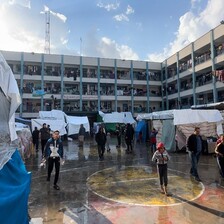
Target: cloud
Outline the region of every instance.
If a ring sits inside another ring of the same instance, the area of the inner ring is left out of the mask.
[[[10,0],[9,3],[11,5],[19,5],[23,7],[28,8],[29,8],[30,10],[31,6],[30,0]]]
[[[0,25],[1,29],[0,42],[0,49],[8,51],[17,51],[28,52],[43,53],[45,45],[45,15],[41,14],[39,8],[32,8],[32,3],[30,8],[28,7],[18,7],[18,2],[29,2],[27,1],[14,1],[10,3],[5,0],[0,5]],[[50,42],[51,46],[51,53],[64,53],[68,52],[67,46],[68,40],[69,30],[62,16],[60,19],[60,13],[55,12],[55,16],[51,16]]]
[[[197,4],[201,2],[201,0],[191,0],[191,7],[194,8],[195,8]]]
[[[65,23],[67,19],[68,18],[64,15],[56,12],[54,12],[48,8],[48,7],[44,5],[44,11],[39,12],[42,14],[49,11],[51,15],[56,16],[54,17],[58,18]]]
[[[110,55],[113,57],[112,58],[126,59],[139,60],[139,58],[138,56],[129,46],[125,45],[120,45],[115,42],[116,41],[109,39],[111,38],[106,37],[102,37],[100,43],[100,47],[98,50],[101,54],[104,57],[108,57],[108,55]],[[113,55],[110,54],[112,53]]]
[[[128,23],[129,19],[125,14],[118,14],[120,15],[115,15],[113,18],[117,21],[121,22],[122,21],[127,21]]]
[[[132,60],[139,60],[139,58],[138,54],[133,51],[130,47],[126,45],[122,45],[118,44],[115,40],[113,40],[108,37],[103,37],[99,38],[97,37],[97,33],[95,30],[91,30],[89,34],[87,35],[86,40],[83,41],[83,46],[84,54],[82,55],[86,55],[92,57],[111,58],[123,59]]]
[[[134,9],[129,5],[127,7],[126,13],[127,15],[132,14],[134,13]]]
[[[103,4],[102,2],[98,2],[100,3],[97,3],[97,5],[99,8],[103,8],[108,11],[115,10],[118,8],[119,8],[120,4],[119,2],[113,3],[115,4]]]
[[[134,9],[129,5],[128,4],[125,14],[124,13],[118,14],[113,17],[115,20],[120,22],[123,21],[129,22],[129,17],[127,16],[134,13]]]
[[[192,9],[179,18],[180,23],[177,31],[175,34],[175,39],[171,42],[165,47],[164,47],[163,51],[159,53],[155,52],[147,55],[149,61],[162,61],[175,53],[194,41],[207,32],[218,25],[223,18],[224,2],[223,0],[209,0],[206,6],[201,12],[195,14]]]

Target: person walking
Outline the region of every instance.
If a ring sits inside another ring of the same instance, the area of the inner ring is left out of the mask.
[[[60,188],[57,184],[59,176],[60,168],[60,159],[63,159],[63,154],[64,154],[62,141],[61,141],[58,129],[57,131],[54,131],[51,138],[47,141],[45,149],[45,158],[47,159],[48,163],[48,168],[47,181],[50,181],[51,175],[54,166],[55,164],[55,171],[54,186],[53,184],[54,189],[59,190],[60,190]]]
[[[201,182],[201,180],[199,177],[197,169],[198,164],[202,150],[202,145],[203,147],[202,140],[200,133],[200,129],[199,127],[195,127],[194,132],[192,135],[190,135],[187,141],[187,144],[189,155],[191,162],[191,166],[190,173],[195,179],[197,181]]]
[[[38,152],[39,142],[39,131],[37,127],[35,127],[34,131],[32,133],[32,138],[33,144],[36,150],[36,152]]]
[[[86,131],[84,126],[83,125],[82,123],[80,126],[79,133],[77,134],[79,134],[78,138],[79,142],[79,146],[83,146],[84,142],[85,133]]]
[[[167,190],[168,181],[167,168],[167,163],[170,159],[170,157],[168,153],[165,148],[164,144],[161,142],[157,145],[157,149],[154,153],[152,159],[152,161],[157,163],[157,169],[160,183],[161,189],[161,193],[165,194],[168,196],[169,196]]]
[[[107,152],[110,152],[111,148],[110,150],[111,135],[110,132],[107,132],[106,137],[106,144]]]
[[[41,144],[42,156],[44,156],[44,152],[45,146],[47,142],[50,137],[50,132],[47,126],[46,127],[46,123],[44,123],[42,129],[41,127],[40,132]]]
[[[153,154],[156,150],[156,142],[157,144],[156,136],[158,133],[158,131],[154,128],[153,128],[150,135],[151,150],[151,151]]]
[[[102,161],[103,160],[104,160],[105,145],[106,143],[106,136],[105,132],[104,132],[102,127],[100,127],[98,132],[95,137],[95,141],[97,142],[98,150],[99,159]]]
[[[224,178],[224,135],[221,135],[219,139],[220,142],[217,145],[215,149],[216,156],[219,169],[221,177]]]
[[[121,129],[120,124],[117,124],[116,127],[116,131],[115,131],[117,138],[117,146],[115,147],[120,148],[121,144]]]
[[[126,129],[125,135],[125,139],[127,147],[126,153],[127,152],[128,153],[132,153],[133,151],[132,143],[134,135],[134,129],[130,123],[128,123]]]

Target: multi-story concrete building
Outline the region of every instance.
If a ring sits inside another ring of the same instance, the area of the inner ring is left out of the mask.
[[[221,24],[195,41],[167,59],[162,64],[162,72],[163,76],[162,87],[163,103],[162,107],[165,109],[184,108],[189,108],[193,105],[199,105],[219,102],[224,100],[224,25]]]
[[[7,61],[16,77],[23,101],[18,111],[21,117],[27,118],[36,117],[40,110],[60,109],[69,114],[88,114],[95,113],[101,110],[105,112],[118,111],[131,111],[133,114],[149,112],[157,110],[180,108],[189,108],[193,105],[205,104],[224,100],[224,24],[219,25],[189,45],[167,59],[161,63],[153,62],[98,58],[76,56],[54,55],[44,54],[11,52],[1,51]]]
[[[75,56],[53,55],[30,53],[6,52],[2,52],[12,70],[18,83],[22,98],[22,103],[18,112],[22,118],[26,118],[37,117],[39,110],[45,110],[60,109],[69,114],[88,114],[95,113],[99,111],[107,112],[116,111],[131,111],[132,113],[147,112],[161,109],[161,63],[157,63],[141,61],[120,60],[114,59],[95,58]]]

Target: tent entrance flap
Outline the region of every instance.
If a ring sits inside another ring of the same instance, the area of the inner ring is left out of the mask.
[[[175,127],[173,123],[173,120],[163,120],[163,124],[162,133],[161,141],[164,143],[166,150],[170,151],[171,150],[175,150],[176,146],[175,141]]]

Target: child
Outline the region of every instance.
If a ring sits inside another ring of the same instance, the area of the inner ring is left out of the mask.
[[[111,136],[110,132],[107,132],[106,138],[106,142],[107,152],[110,152],[111,148],[110,150],[110,144]]]
[[[159,176],[161,188],[161,193],[165,194],[165,195],[169,196],[167,192],[167,186],[168,182],[167,173],[167,163],[169,159],[170,161],[170,157],[168,153],[165,149],[164,145],[161,141],[157,146],[157,149],[154,154],[152,158],[152,161],[157,163],[157,168]]]

